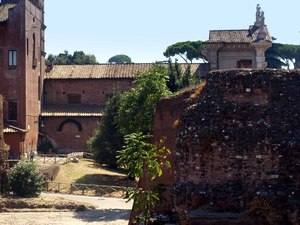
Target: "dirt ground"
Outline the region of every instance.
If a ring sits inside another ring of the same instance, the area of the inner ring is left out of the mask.
[[[84,224],[93,225],[127,225],[132,205],[131,203],[125,203],[125,199],[114,198],[92,197],[85,196],[67,195],[43,193],[40,198],[26,199],[20,199],[0,198],[0,222],[1,225],[86,225]]]
[[[130,211],[128,210],[115,209],[111,210],[89,210],[81,212],[37,212],[19,213],[21,212],[13,213],[0,213],[0,217],[1,225],[87,225],[127,225]]]

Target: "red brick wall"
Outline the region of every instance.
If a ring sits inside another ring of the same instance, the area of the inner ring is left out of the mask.
[[[44,39],[43,12],[41,9],[37,8],[28,0],[21,0],[15,8],[10,11],[9,16],[9,20],[5,23],[0,23],[0,56],[1,60],[0,69],[0,93],[2,93],[5,99],[4,106],[4,120],[8,120],[8,111],[7,107],[9,101],[17,101],[18,115],[17,121],[8,121],[11,124],[28,131],[25,136],[25,140],[22,147],[15,150],[22,153],[24,148],[27,152],[31,147],[36,148],[38,139],[38,120],[40,112],[40,98],[39,93],[41,93],[42,87],[42,76],[45,68],[44,55]],[[8,68],[8,50],[17,50],[17,64],[16,68]],[[33,34],[35,34],[36,44],[35,43],[36,67],[33,67]],[[27,38],[28,40],[28,50],[27,47]]]
[[[67,94],[81,94],[81,104],[104,104],[106,100],[107,95],[113,94],[114,88],[121,92],[128,91],[132,87],[132,83],[133,79],[46,79],[44,82],[44,86],[45,90],[44,95],[44,104],[67,104]]]
[[[44,127],[41,130],[41,132],[47,135],[56,144],[59,151],[62,152],[87,151],[87,141],[89,137],[93,135],[94,131],[97,127],[97,124],[100,118],[96,117],[43,117],[43,123]],[[79,131],[77,125],[71,122],[64,125],[62,131],[58,131],[59,126],[66,120],[70,119],[74,120],[80,123],[82,127],[82,131]]]
[[[201,85],[197,90],[193,89],[172,97],[165,98],[159,102],[154,118],[152,129],[152,134],[154,137],[152,141],[154,143],[159,143],[160,140],[164,140],[164,146],[170,150],[171,152],[167,159],[174,166],[174,154],[176,147],[176,143],[177,127],[179,124],[179,119],[184,110],[186,106],[186,101],[197,92],[201,91],[202,87]],[[172,210],[173,206],[172,204],[170,188],[172,187],[175,182],[174,173],[175,168],[172,165],[171,169],[164,167],[162,176],[150,182],[148,177],[144,177],[139,181],[139,186],[144,187],[148,187],[148,185],[153,183],[158,184],[162,183],[167,186],[166,192],[164,192],[163,196],[166,200],[164,202],[156,207],[156,211],[165,211]]]
[[[5,133],[4,136],[5,142],[10,148],[9,154],[10,158],[19,158],[20,154],[21,153],[25,154],[27,153],[24,148],[24,138],[25,134],[19,133]]]
[[[44,85],[44,105],[57,104],[68,104],[67,94],[81,94],[81,104],[102,104],[104,105],[108,95],[112,95],[115,89],[122,93],[129,90],[132,85],[132,79],[46,79]],[[93,135],[94,131],[97,127],[100,117],[43,117],[43,122],[44,126],[41,131],[43,133],[50,137],[57,144],[59,151],[66,151],[70,152],[75,151],[87,151],[87,141],[89,137]],[[61,132],[57,132],[57,129],[62,122],[67,119],[73,119],[81,123],[83,127],[83,132],[75,132],[71,125],[73,124],[68,124],[65,131]]]

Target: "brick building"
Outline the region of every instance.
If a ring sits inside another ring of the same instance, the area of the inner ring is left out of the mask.
[[[42,88],[42,77],[45,69],[44,56],[45,58],[44,45],[44,32],[45,28],[44,21],[44,5],[43,0],[2,0],[0,3],[0,93],[4,98],[4,137],[7,144],[10,145],[10,153],[11,157],[25,154],[30,148],[37,149],[40,107]]]
[[[102,115],[107,98],[111,97],[115,89],[121,93],[129,90],[133,85],[133,81],[136,74],[140,72],[144,72],[150,69],[154,65],[149,63],[140,63],[138,64],[111,64],[89,65],[56,65],[48,70],[45,76],[44,83],[44,101],[41,116],[41,133],[45,134],[53,143],[56,148],[61,152],[86,151],[88,138],[93,134]],[[192,64],[191,69],[193,73],[199,71],[199,64]],[[181,66],[183,70],[187,67],[183,63]],[[168,64],[162,64],[164,67]]]

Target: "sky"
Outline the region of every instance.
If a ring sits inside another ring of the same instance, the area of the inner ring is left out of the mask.
[[[272,36],[276,38],[278,43],[300,44],[300,15],[299,11],[300,5],[300,0],[205,0],[113,0],[45,0],[46,50],[47,54],[57,54],[67,50],[71,53],[75,51],[83,51],[87,54],[94,54],[99,63],[106,63],[110,57],[119,54],[126,54],[136,63],[150,63],[167,59],[162,55],[168,46],[178,42],[187,41],[208,40],[209,30],[224,29],[248,29],[249,25],[255,24],[256,4],[260,4],[262,9],[265,13],[265,22]]]

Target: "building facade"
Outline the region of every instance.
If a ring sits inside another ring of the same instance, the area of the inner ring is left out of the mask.
[[[205,42],[205,49],[203,53],[207,56],[209,62],[212,70],[222,69],[245,68],[249,68],[264,69],[267,65],[265,59],[265,52],[272,44],[272,39],[267,28],[265,24],[265,20],[264,13],[261,9],[259,5],[257,5],[256,18],[254,25],[250,26],[249,25],[249,29],[234,30],[211,30],[209,34],[209,40]]]
[[[40,108],[42,96],[42,81],[45,68],[44,35],[45,26],[44,23],[44,4],[43,0],[2,0],[0,4],[0,93],[4,98],[4,137],[7,144],[10,145],[10,156],[12,157],[26,154],[31,149],[37,150]]]
[[[148,63],[138,63],[136,64],[109,64],[87,65],[57,65],[48,68],[45,76],[44,83],[43,104],[41,116],[41,133],[51,141],[55,149],[61,152],[67,153],[77,151],[87,151],[87,139],[92,136],[103,114],[106,100],[112,96],[114,92],[122,93],[131,89],[134,85],[133,81],[137,73],[148,71],[154,64]],[[199,72],[200,64],[192,64],[191,69],[193,73]],[[182,68],[183,72],[187,66],[183,64]],[[160,65],[167,67],[167,64]]]

